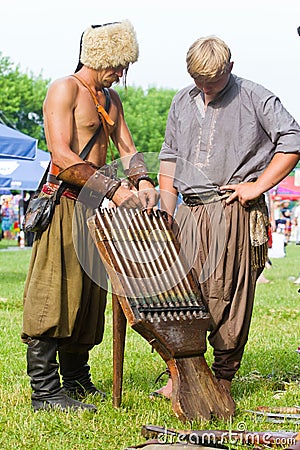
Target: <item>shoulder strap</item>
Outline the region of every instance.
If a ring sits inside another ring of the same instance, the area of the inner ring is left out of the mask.
[[[102,123],[100,123],[94,134],[90,139],[83,149],[79,155],[79,157],[83,160],[85,160],[94,144],[96,140],[96,139],[100,132],[102,127]]]
[[[86,88],[87,88],[92,97],[97,110],[98,114],[100,118],[100,126],[96,131],[95,135],[91,138],[91,142],[88,143],[79,156],[84,160],[87,156],[94,143],[96,138],[100,131],[102,125],[104,129],[107,140],[109,141],[109,136],[107,128],[106,123],[110,125],[114,125],[114,123],[108,114],[111,104],[111,98],[110,94],[109,89],[103,87],[103,92],[105,96],[106,100],[105,104],[105,108],[100,104],[95,94],[92,90],[90,86],[80,77],[76,74],[70,75],[75,78]]]
[[[106,88],[103,89],[106,98],[106,102],[105,109],[103,107],[99,102],[95,94],[87,83],[80,77],[76,74],[72,74],[71,76],[75,77],[82,85],[88,89],[92,97],[96,107],[98,114],[102,116],[109,125],[114,125],[114,123],[110,117],[109,117],[108,113],[110,106],[111,101],[110,96],[109,90]],[[109,102],[109,104],[106,103]]]
[[[41,180],[40,181],[40,182],[36,191],[39,192],[41,191],[43,186],[46,182],[47,180],[47,176],[50,168],[51,162],[51,160],[50,160],[46,169]]]
[[[100,124],[94,134],[81,152],[79,156],[80,156],[80,158],[84,160],[88,156],[89,152],[94,144],[96,139],[100,132],[102,127],[102,122],[100,122]],[[105,110],[108,112],[110,108],[111,100],[110,94],[108,89],[106,88],[103,89],[106,99]]]

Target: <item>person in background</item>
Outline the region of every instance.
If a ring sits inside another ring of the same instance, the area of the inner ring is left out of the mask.
[[[293,213],[295,229],[295,239],[296,245],[300,245],[300,202],[299,200],[295,208],[294,209]]]
[[[275,199],[271,201],[270,210],[270,217],[272,229],[273,232],[276,232],[280,218],[280,214],[281,204],[280,200],[279,200],[275,198]]]
[[[13,210],[10,205],[8,200],[4,199],[2,206],[1,215],[2,213],[2,226],[3,238],[6,239],[11,240],[13,237],[12,233],[13,221],[13,217],[14,215]]]
[[[285,222],[284,234],[285,236],[285,247],[289,243],[291,235],[292,227],[292,212],[290,206],[290,200],[286,200],[282,202],[281,212],[281,216]]]
[[[295,232],[295,243],[296,245],[300,245],[300,201],[298,201],[292,212],[293,219]],[[300,272],[298,276],[293,283],[299,285],[300,283]],[[300,292],[300,289],[297,291]],[[299,346],[298,351],[300,348]]]
[[[262,86],[232,74],[233,63],[228,45],[215,35],[196,39],[189,49],[186,57],[187,69],[193,82],[178,92],[173,99],[168,116],[164,141],[160,153],[160,182],[161,208],[167,212],[172,223],[178,192],[183,195],[183,204],[179,206],[175,219],[178,238],[190,265],[197,275],[203,297],[207,303],[211,318],[208,339],[213,349],[214,359],[212,369],[221,386],[230,393],[232,380],[240,366],[249,331],[256,281],[267,262],[269,218],[263,195],[290,173],[300,159],[300,127],[274,94]],[[156,392],[170,398],[172,393],[172,380],[168,379],[168,384]]]
[[[51,156],[51,165],[47,182],[43,188],[43,195],[48,195],[58,188],[62,181],[67,187],[56,206],[50,226],[42,233],[36,234],[28,273],[24,290],[24,305],[22,339],[27,345],[27,369],[32,389],[32,405],[34,410],[56,408],[65,411],[83,409],[97,411],[95,405],[79,401],[89,393],[101,399],[106,395],[92,383],[88,361],[90,350],[103,339],[104,317],[107,295],[104,275],[101,279],[102,268],[96,265],[95,271],[100,272],[101,285],[82,268],[73,236],[76,222],[78,238],[83,247],[87,246],[88,232],[85,221],[74,215],[75,209],[81,211],[79,199],[87,180],[91,184],[89,192],[93,205],[86,205],[92,214],[106,196],[117,205],[152,208],[156,204],[157,194],[147,173],[142,154],[137,152],[124,117],[123,107],[119,95],[111,86],[123,77],[125,83],[129,65],[138,59],[138,44],[133,26],[128,20],[119,22],[89,26],[81,37],[80,58],[75,74],[54,81],[49,87],[44,103],[44,119],[46,139]],[[127,175],[138,191],[137,195],[122,186],[119,180],[110,178],[99,170],[105,163],[110,136],[116,147]],[[80,159],[79,154],[99,126],[99,119],[102,123],[102,128],[86,160]],[[105,106],[110,96],[110,108],[106,113]]]

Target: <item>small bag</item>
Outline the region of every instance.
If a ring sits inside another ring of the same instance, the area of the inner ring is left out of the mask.
[[[47,228],[51,221],[54,212],[56,196],[56,190],[53,194],[49,195],[42,192],[38,192],[30,199],[26,213],[23,222],[22,227],[23,231],[28,232],[43,232]]]

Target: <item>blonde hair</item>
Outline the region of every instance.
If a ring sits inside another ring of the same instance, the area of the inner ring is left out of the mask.
[[[225,74],[228,70],[231,57],[231,51],[224,41],[215,36],[209,36],[207,37],[200,38],[193,43],[188,50],[186,58],[187,66],[187,70],[191,77],[195,79],[201,77],[210,79]]]

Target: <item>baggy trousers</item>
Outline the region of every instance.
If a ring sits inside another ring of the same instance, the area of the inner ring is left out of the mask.
[[[249,211],[236,202],[226,205],[224,200],[212,203],[190,207],[183,204],[179,206],[176,216],[174,229],[190,268],[193,268],[198,278],[203,299],[207,304],[211,317],[208,338],[209,342],[213,348],[214,358],[212,368],[217,378],[232,380],[241,363],[245,345],[247,341],[252,313],[256,281],[263,269],[251,269],[251,253],[249,227]]]
[[[26,341],[28,336],[37,338],[41,336],[57,338],[59,345],[64,345],[67,352],[84,352],[102,341],[104,328],[104,316],[106,304],[106,291],[107,283],[106,274],[86,224],[87,217],[94,213],[81,204],[65,197],[61,197],[60,204],[56,206],[51,224],[41,235],[37,234],[33,245],[31,259],[24,290],[24,305],[22,338]]]

